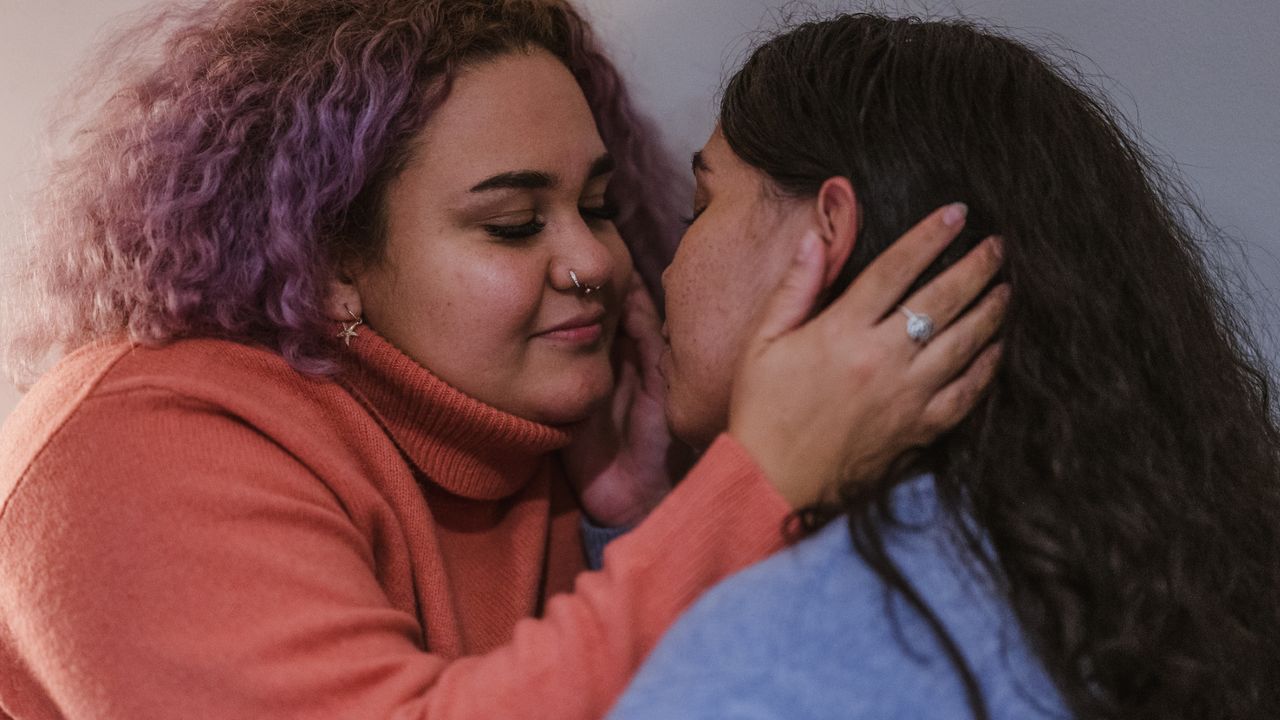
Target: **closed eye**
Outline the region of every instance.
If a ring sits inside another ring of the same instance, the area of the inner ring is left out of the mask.
[[[611,222],[617,219],[620,211],[616,204],[606,202],[598,206],[585,206],[578,208],[582,218],[592,221]]]
[[[527,239],[536,235],[545,229],[546,223],[540,219],[536,218],[529,222],[516,225],[502,225],[498,224],[484,225],[483,229],[490,235],[498,239],[511,241]]]

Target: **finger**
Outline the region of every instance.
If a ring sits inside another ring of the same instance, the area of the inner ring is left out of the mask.
[[[963,258],[905,300],[902,305],[914,312],[928,315],[932,320],[936,329],[945,328],[979,296],[999,271],[1002,264],[1001,240],[995,237],[989,237],[972,250]],[[905,317],[900,313],[894,313],[885,318],[885,322],[898,322]]]
[[[755,337],[756,341],[771,341],[803,324],[811,312],[821,290],[825,268],[824,258],[820,251],[821,243],[815,232],[809,231],[802,237],[792,262],[778,286],[767,301]]]
[[[961,375],[938,391],[926,405],[922,417],[922,422],[927,429],[929,443],[939,435],[952,429],[970,413],[992,383],[998,370],[1003,348],[999,343],[987,347]]]
[[[611,409],[611,416],[617,424],[625,419],[635,395],[642,383],[643,371],[638,365],[640,359],[637,343],[629,337],[620,337],[615,344],[615,361],[614,382]]]
[[[656,364],[665,346],[661,333],[661,320],[655,304],[638,275],[634,275],[630,289],[625,300],[622,319],[624,332],[636,342],[643,361]]]
[[[989,345],[1001,326],[1008,307],[1010,292],[1008,285],[1001,285],[991,291],[971,310],[933,339],[920,351],[912,362],[912,371],[922,387],[942,387],[964,370],[979,352]]]
[[[667,346],[661,331],[661,321],[655,304],[638,275],[633,275],[631,288],[625,300],[622,322],[622,334],[632,341],[634,362],[638,368],[643,387],[650,393],[666,386],[659,369],[661,356]]]
[[[962,229],[968,208],[962,203],[954,203],[934,211],[886,249],[857,277],[849,289],[829,307],[825,313],[849,315],[869,323],[877,322],[889,312],[917,278],[950,243]]]

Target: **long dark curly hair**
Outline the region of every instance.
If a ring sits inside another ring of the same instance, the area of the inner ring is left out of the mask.
[[[769,176],[782,194],[811,198],[832,175],[851,179],[863,215],[855,251],[840,281],[846,284],[883,249],[935,206],[960,199],[971,206],[969,228],[929,272],[934,274],[991,232],[1005,237],[1006,277],[1014,291],[1003,331],[1004,361],[989,393],[958,428],[920,452],[913,466],[870,486],[844,488],[840,504],[807,513],[814,523],[845,515],[859,553],[928,619],[966,684],[974,716],[988,715],[974,676],[946,631],[885,553],[882,533],[894,520],[887,499],[895,482],[920,469],[934,473],[944,508],[976,522],[956,524],[965,552],[994,579],[1070,708],[1080,718],[1280,718],[1280,438],[1266,363],[1214,279],[1213,247],[1220,237],[1101,95],[1070,64],[967,22],[936,22],[857,14],[803,24],[761,45],[725,88],[720,117],[723,134],[737,155]]]

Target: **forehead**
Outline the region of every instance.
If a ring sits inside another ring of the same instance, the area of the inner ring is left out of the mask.
[[[751,197],[756,200],[770,196],[767,192],[769,185],[764,174],[742,160],[733,151],[717,126],[701,150],[694,154],[693,167],[699,185],[721,191],[753,191]]]
[[[436,110],[419,136],[413,165],[427,169],[440,180],[468,188],[487,177],[516,169],[543,170],[575,178],[606,151],[586,99],[569,70],[546,50],[536,49],[525,52],[509,53],[466,69],[458,75],[447,100]]]

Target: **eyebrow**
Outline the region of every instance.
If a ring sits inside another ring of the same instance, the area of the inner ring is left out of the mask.
[[[554,187],[558,182],[556,177],[545,172],[525,170],[502,173],[486,179],[471,188],[469,192],[474,193],[506,189],[526,189],[530,190],[543,189]]]
[[[597,178],[615,171],[616,167],[616,162],[611,154],[606,153],[594,161],[589,171],[588,178],[589,180]]]
[[[518,170],[499,174],[486,179],[477,184],[470,189],[471,194],[497,190],[515,189],[522,190],[537,190],[555,188],[559,183],[559,177],[548,172],[529,170]],[[616,161],[607,153],[594,160],[589,171],[588,180],[594,179],[613,172],[616,168]]]
[[[702,152],[700,151],[693,153],[691,164],[692,170],[695,175],[700,173],[709,174],[713,172],[707,163]]]

